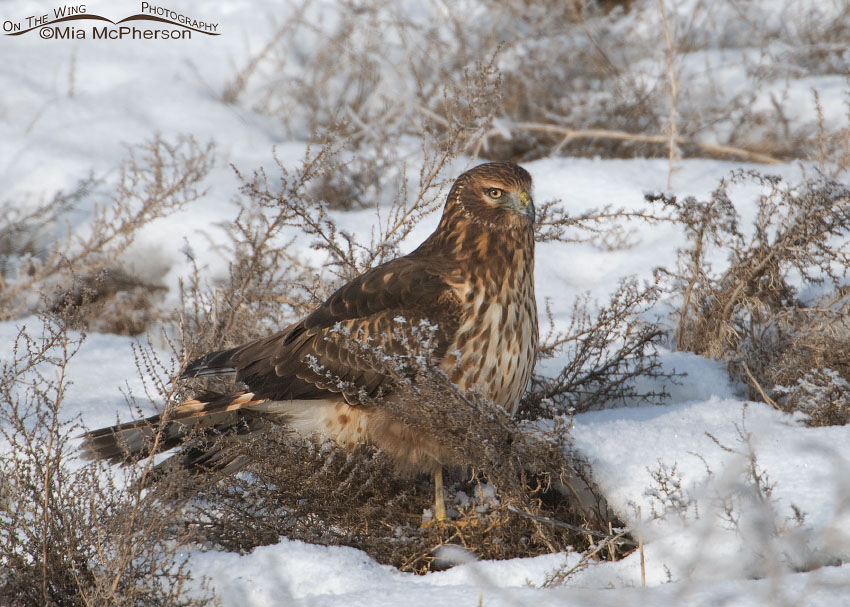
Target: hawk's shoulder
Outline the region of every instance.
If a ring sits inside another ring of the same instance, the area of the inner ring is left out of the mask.
[[[370,395],[387,386],[385,373],[370,362],[370,357],[357,354],[354,344],[361,343],[387,354],[404,353],[404,345],[394,335],[402,325],[415,326],[425,322],[431,329],[435,358],[441,359],[458,330],[462,308],[453,285],[454,272],[450,265],[436,256],[414,253],[368,270],[339,289],[309,316],[274,335],[239,348],[231,357],[238,379],[245,382],[254,393],[267,398],[282,399],[319,398],[331,393],[342,393],[348,396],[362,391]]]
[[[440,311],[439,306],[450,305],[453,299],[453,284],[456,272],[450,263],[436,255],[431,255],[417,250],[410,255],[392,260],[366,271],[339,289],[322,305],[302,321],[306,330],[331,326],[335,323],[355,319],[364,319],[376,314],[395,310],[403,314],[406,310],[419,316],[429,310],[436,315]]]

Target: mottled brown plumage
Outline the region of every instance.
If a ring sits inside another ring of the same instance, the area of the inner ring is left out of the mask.
[[[208,401],[196,400],[178,405],[165,424],[157,417],[87,433],[85,447],[89,455],[117,461],[150,453],[151,437],[159,433],[156,451],[176,447],[192,428],[201,427],[219,433],[249,433],[261,430],[269,422],[288,424],[302,434],[321,433],[345,445],[369,441],[391,454],[405,469],[434,471],[447,461],[438,437],[415,432],[380,405],[381,399],[392,397],[392,379],[379,367],[349,347],[352,337],[396,354],[405,348],[392,334],[401,317],[413,326],[425,321],[434,327],[434,360],[462,390],[477,390],[492,402],[513,414],[533,369],[538,335],[533,279],[534,248],[530,174],[512,162],[483,164],[461,175],[450,190],[439,226],[414,252],[371,269],[341,288],[310,315],[274,335],[200,358],[188,365],[183,377],[234,373],[249,391]],[[200,450],[195,448],[183,454],[181,464],[232,471],[244,465],[245,460],[220,459],[215,445]]]

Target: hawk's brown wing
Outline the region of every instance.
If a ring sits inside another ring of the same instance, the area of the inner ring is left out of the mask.
[[[269,337],[226,351],[211,354],[189,365],[185,376],[212,374],[217,370],[235,370],[238,378],[259,398],[286,400],[325,398],[331,393],[343,394],[353,405],[360,390],[372,396],[380,389],[389,390],[386,375],[371,355],[379,351],[389,355],[403,353],[404,348],[393,331],[426,321],[434,327],[434,359],[441,360],[460,323],[460,302],[445,280],[449,270],[436,260],[413,254],[384,264],[366,272],[338,290],[321,306],[303,320]],[[354,342],[369,344],[369,352],[363,352]]]

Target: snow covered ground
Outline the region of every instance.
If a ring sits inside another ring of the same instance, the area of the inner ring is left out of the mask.
[[[618,514],[645,537],[646,588],[641,587],[640,557],[637,552],[617,562],[602,562],[576,571],[561,588],[538,588],[555,569],[577,565],[582,555],[574,553],[498,562],[474,562],[424,576],[400,573],[351,548],[314,546],[284,539],[277,545],[258,548],[249,554],[193,551],[190,561],[194,579],[209,578],[223,605],[388,605],[477,604],[482,595],[485,605],[565,604],[588,605],[842,605],[850,593],[850,540],[850,438],[847,427],[806,428],[791,416],[737,398],[721,365],[692,355],[667,354],[664,364],[689,374],[676,389],[670,405],[614,409],[578,415],[573,430],[576,446],[589,460],[601,488]],[[116,411],[126,420],[130,414],[123,393],[144,394],[134,363],[131,338],[90,334],[67,369],[73,383],[66,394],[65,409],[68,416],[80,413],[89,428],[114,423]],[[32,318],[0,325],[0,343],[12,343],[18,326],[25,325],[37,335],[39,322]],[[679,488],[665,495],[653,473],[667,469]],[[750,472],[755,456],[755,474],[766,473],[765,485],[773,488],[768,499],[757,492]],[[805,516],[799,523],[795,518],[795,508]],[[734,525],[727,516],[728,510],[739,520]]]
[[[317,547],[286,540],[247,555],[196,551],[191,556],[193,574],[210,578],[223,605],[522,605],[850,605],[850,504],[850,427],[806,428],[795,418],[740,398],[741,387],[731,385],[722,365],[689,354],[663,353],[664,367],[688,373],[680,385],[671,386],[669,405],[615,409],[578,415],[573,432],[577,448],[587,457],[610,504],[646,541],[646,588],[641,588],[640,555],[581,568],[560,588],[540,589],[547,574],[564,565],[564,554],[501,562],[471,563],[421,577],[395,571],[350,548]],[[291,10],[272,1],[243,1],[214,4],[174,1],[169,8],[220,23],[221,36],[154,44],[150,41],[43,40],[35,35],[0,36],[0,163],[1,204],[21,204],[69,187],[91,171],[109,177],[126,145],[139,143],[158,133],[167,138],[189,132],[199,141],[216,140],[218,157],[202,201],[145,228],[126,257],[172,291],[188,269],[181,250],[188,242],[208,277],[222,270],[208,237],[233,216],[232,198],[239,187],[229,164],[244,170],[273,165],[274,148],[284,164],[296,162],[304,152],[303,142],[289,140],[277,122],[242,105],[223,104],[218,96],[233,74],[269,35],[269,20]],[[671,262],[684,237],[671,225],[638,226],[634,248],[611,252],[588,245],[545,244],[537,247],[537,300],[551,299],[557,321],[566,320],[575,297],[587,291],[603,300],[623,276],[651,277],[653,267]],[[628,207],[642,206],[644,192],[667,189],[668,161],[549,158],[525,164],[534,177],[536,200],[560,199],[571,212],[609,204]],[[113,423],[117,412],[129,416],[122,388],[143,395],[129,338],[90,334],[68,369],[73,383],[65,403],[68,417],[81,413],[89,428]],[[671,188],[678,195],[707,196],[740,163],[705,160],[679,160]],[[54,9],[50,3],[23,1],[0,4],[0,21],[16,21]],[[85,10],[118,19],[138,10],[135,0],[88,2]],[[38,334],[38,321],[31,318],[0,324],[0,356],[6,356],[20,325]],[[367,234],[374,210],[338,214],[343,228]],[[438,220],[431,216],[404,245],[411,249]],[[801,174],[796,163],[769,168],[792,180]],[[743,192],[738,202],[746,220],[754,194]],[[844,89],[823,91],[831,109]],[[83,208],[73,228],[82,228],[89,216]],[[461,158],[451,170],[461,172],[469,161]],[[666,475],[670,489],[665,493],[658,484]],[[570,554],[568,565],[577,564],[581,555]],[[808,97],[799,111],[811,112]]]

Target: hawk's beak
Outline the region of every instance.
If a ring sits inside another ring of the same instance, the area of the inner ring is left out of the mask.
[[[522,209],[529,218],[533,224],[535,220],[535,208],[531,197],[529,193],[525,191],[522,191],[519,196],[520,206],[521,204]]]

